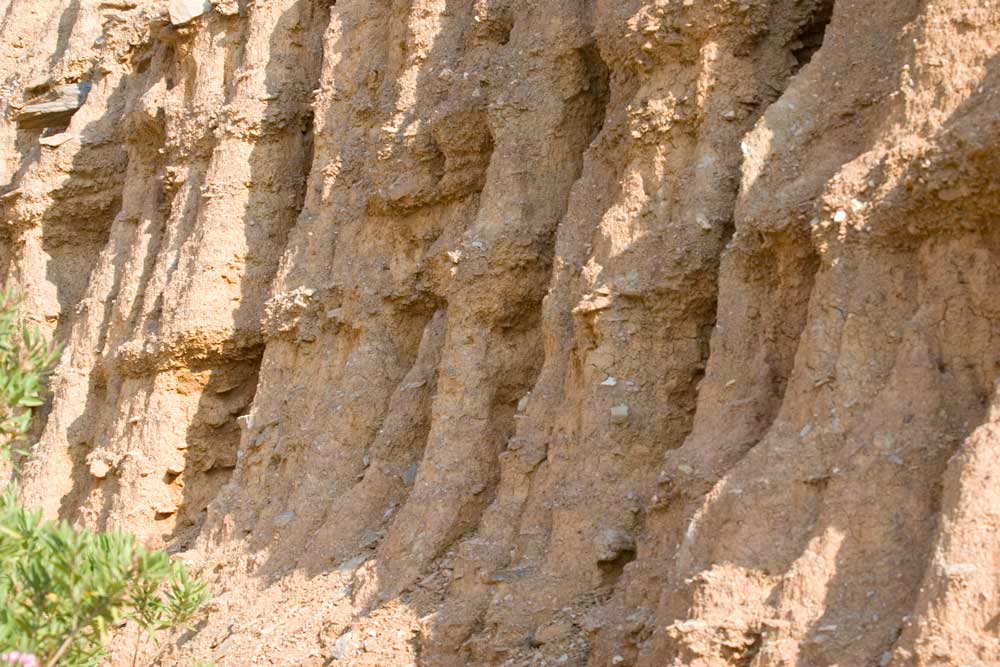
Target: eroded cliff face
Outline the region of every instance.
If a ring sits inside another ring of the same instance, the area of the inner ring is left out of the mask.
[[[974,0],[0,0],[0,126],[4,276],[27,296],[26,309],[66,347],[32,454],[21,464],[24,499],[81,525],[125,527],[183,557],[211,583],[216,596],[206,623],[143,657],[144,664],[305,665],[967,666],[1000,664],[1000,489],[1000,393],[1000,4]]]

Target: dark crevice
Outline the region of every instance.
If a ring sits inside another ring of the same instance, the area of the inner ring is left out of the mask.
[[[796,62],[793,73],[797,72],[809,62],[822,45],[824,40],[826,29],[832,18],[834,6],[834,0],[820,0],[789,46]]]
[[[492,6],[489,15],[481,15],[476,18],[476,28],[477,36],[485,42],[489,42],[503,46],[509,43],[514,25],[514,18],[508,6]]]
[[[184,468],[168,471],[165,481],[178,500],[175,521],[170,535],[164,536],[168,541],[186,545],[193,543],[206,517],[206,509],[229,479],[236,465],[241,437],[239,418],[247,414],[255,396],[264,349],[256,349],[250,358],[211,368],[205,385],[196,389],[202,393],[196,413],[185,435]],[[177,382],[199,384],[198,372],[177,371]]]
[[[621,577],[624,571],[625,566],[636,559],[636,551],[633,549],[629,549],[620,553],[614,560],[598,562],[598,566],[601,572],[604,585],[613,588]]]
[[[744,632],[744,641],[743,646],[739,648],[725,647],[724,652],[729,663],[737,667],[751,667],[755,658],[759,653],[763,644],[763,633],[757,630]]]
[[[610,70],[601,56],[599,49],[595,43],[589,43],[581,49],[581,53],[588,77],[588,93],[592,100],[590,124],[590,135],[588,139],[588,144],[597,136],[604,127],[610,95]]]

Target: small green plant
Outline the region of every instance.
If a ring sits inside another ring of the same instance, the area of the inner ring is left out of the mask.
[[[41,666],[80,667],[95,666],[104,655],[109,630],[123,620],[132,620],[153,641],[158,631],[189,626],[208,596],[205,584],[192,579],[184,565],[173,562],[165,552],[148,550],[137,544],[134,537],[118,530],[105,533],[74,529],[65,522],[42,521],[40,512],[27,510],[18,504],[12,488],[7,490],[0,501],[0,596],[0,647],[36,655]]]
[[[189,627],[208,598],[207,586],[194,579],[182,564],[172,561],[165,552],[145,549],[130,535],[118,530],[105,533],[74,529],[66,522],[43,521],[41,512],[26,509],[17,502],[16,488],[11,483],[0,497],[0,662],[23,667],[93,667],[104,657],[110,630],[121,622],[134,621],[139,628],[133,665],[143,636],[154,642],[159,631]],[[0,449],[5,457],[24,442],[34,408],[42,404],[46,377],[58,358],[58,352],[38,330],[18,324],[18,298],[11,289],[0,290]]]
[[[0,290],[0,454],[8,458],[12,450],[19,451],[29,427],[33,409],[43,404],[46,378],[59,356],[59,350],[48,342],[38,329],[18,324],[18,307],[20,300],[10,287]]]

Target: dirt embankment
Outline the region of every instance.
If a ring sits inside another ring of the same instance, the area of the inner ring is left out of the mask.
[[[121,525],[179,554],[210,580],[216,595],[206,624],[142,658],[149,664],[442,666],[470,665],[963,667],[1000,664],[1000,393],[1000,3],[976,0],[0,0],[0,209],[3,274],[28,296],[27,310],[67,348],[22,478],[25,499],[82,525]]]

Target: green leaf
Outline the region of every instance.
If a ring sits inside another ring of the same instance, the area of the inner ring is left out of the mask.
[[[147,630],[147,636],[155,641],[155,632],[188,626],[208,599],[207,586],[193,578],[180,563],[172,563],[166,553],[145,549],[130,535],[118,530],[107,533],[73,529],[67,522],[42,521],[41,512],[19,506],[13,484],[0,493],[0,653],[16,650],[34,653],[46,665],[58,655],[59,667],[94,667],[105,657],[108,632],[123,619],[131,619]],[[49,344],[39,329],[17,325],[19,297],[9,288],[0,289],[0,453],[6,457],[23,442],[31,423],[33,409],[43,405],[46,378],[58,359],[60,349]]]

